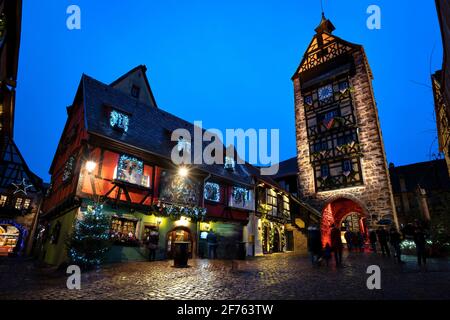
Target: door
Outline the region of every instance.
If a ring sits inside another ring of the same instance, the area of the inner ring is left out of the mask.
[[[192,253],[193,241],[190,230],[188,228],[184,228],[180,227],[181,228],[176,228],[169,232],[168,231],[167,238],[167,257],[169,258],[173,258],[173,254],[175,247],[175,242],[180,241],[184,241],[189,242],[188,250],[189,254],[189,257],[192,258]]]

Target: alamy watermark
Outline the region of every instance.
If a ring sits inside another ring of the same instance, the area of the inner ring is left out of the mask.
[[[213,129],[203,130],[202,121],[194,121],[193,138],[190,131],[184,128],[179,128],[173,131],[171,136],[171,140],[178,143],[173,148],[171,154],[171,159],[176,165],[187,164],[205,164],[209,165],[214,164],[218,164],[227,165],[227,161],[232,165],[245,163],[244,159],[248,159],[248,163],[261,165],[261,175],[273,175],[277,173],[279,168],[279,129],[255,129],[251,128],[244,131],[243,129],[226,129],[225,135],[218,129]],[[224,151],[224,142],[227,147]]]
[[[377,265],[371,265],[367,268],[366,273],[370,275],[366,281],[366,285],[369,290],[373,290],[375,289],[380,290],[381,288],[381,270],[379,266]]]

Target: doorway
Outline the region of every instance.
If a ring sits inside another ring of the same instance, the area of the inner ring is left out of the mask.
[[[188,249],[189,257],[192,258],[193,240],[192,235],[189,229],[185,227],[179,227],[175,228],[171,231],[167,233],[167,241],[166,252],[167,256],[169,259],[173,258],[173,254],[175,249],[175,242],[179,241],[188,242],[189,242]]]

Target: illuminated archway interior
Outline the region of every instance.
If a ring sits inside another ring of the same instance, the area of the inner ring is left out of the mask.
[[[367,234],[367,229],[364,222],[365,218],[365,214],[363,208],[359,204],[352,200],[345,198],[339,198],[327,204],[324,208],[322,214],[321,225],[322,243],[324,246],[328,243],[332,244],[331,243],[330,235],[331,231],[331,226],[334,224],[342,229],[343,220],[347,221],[351,219],[355,220],[355,216],[359,217],[358,221],[359,225],[356,227],[354,224],[353,227],[359,229],[359,231]]]

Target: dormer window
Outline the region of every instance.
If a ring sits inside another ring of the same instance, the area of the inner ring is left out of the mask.
[[[132,85],[131,92],[131,96],[135,98],[139,98],[140,91],[140,87],[136,86],[137,85]]]
[[[231,157],[226,156],[225,159],[225,161],[224,168],[228,170],[234,170],[235,168],[235,160]]]
[[[180,154],[184,155],[186,151],[189,155],[191,152],[191,143],[187,141],[184,137],[180,136],[177,142],[177,149]]]
[[[123,132],[127,132],[128,130],[129,120],[129,116],[115,110],[112,110],[110,114],[110,125],[115,129]]]

